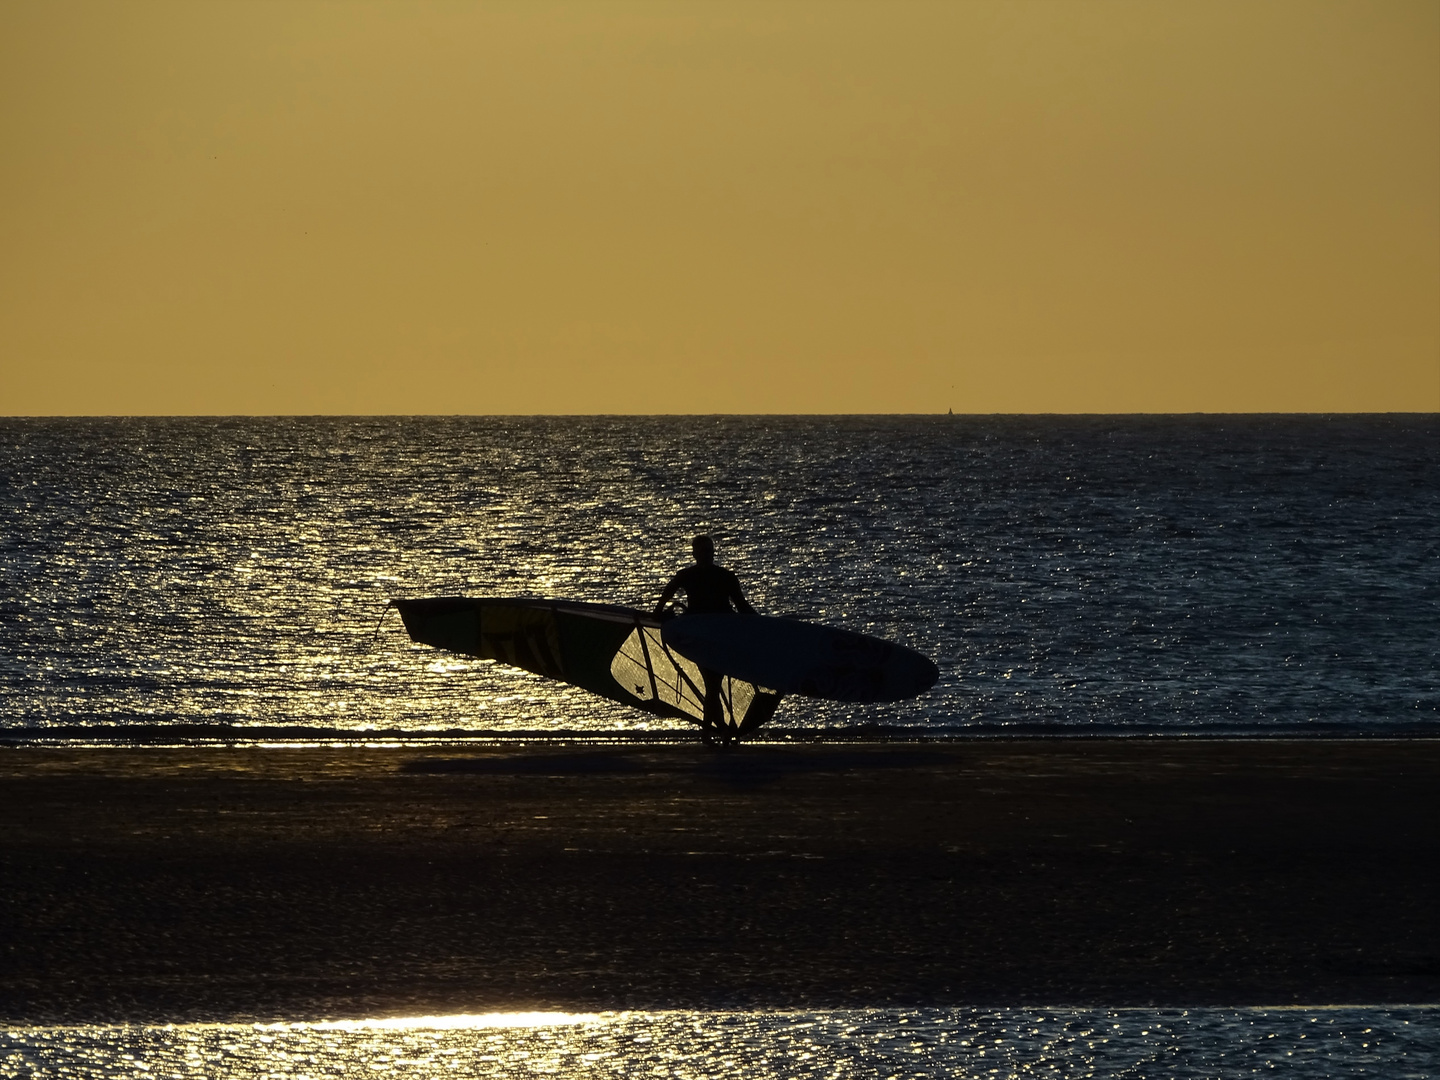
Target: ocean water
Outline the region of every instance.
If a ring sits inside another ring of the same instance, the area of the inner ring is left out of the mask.
[[[891,706],[842,706],[787,698],[769,731],[864,727],[943,736],[992,731],[1398,731],[1435,728],[1440,718],[1440,416],[0,419],[0,724],[13,735],[82,725],[98,733],[155,724],[293,726],[354,732],[678,732],[685,728],[534,676],[410,644],[388,600],[433,594],[540,595],[647,607],[688,554],[688,536],[709,530],[760,611],[814,619],[907,642],[937,660],[942,678],[928,695]]]
[[[1351,1009],[1031,1010],[930,1009],[768,1013],[657,1012],[586,1015],[526,1014],[307,1024],[134,1026],[0,1029],[0,1077],[100,1079],[169,1077],[243,1080],[391,1076],[770,1078],[973,1078],[1172,1077],[1182,1080],[1278,1075],[1306,1080],[1369,1076],[1403,1080],[1440,1076],[1440,1008]]]

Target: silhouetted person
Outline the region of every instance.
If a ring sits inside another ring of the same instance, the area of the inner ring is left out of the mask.
[[[678,571],[665,586],[655,608],[656,617],[662,616],[665,608],[677,591],[686,592],[686,614],[755,614],[754,608],[745,599],[736,574],[714,563],[715,550],[712,538],[706,534],[693,538],[692,547],[695,563]],[[723,676],[719,673],[701,667],[700,672],[704,686],[702,730],[705,740],[709,743],[712,729],[725,742],[732,736],[725,721],[720,692]]]
[[[692,549],[695,562],[676,573],[664,588],[655,609],[655,614],[659,616],[676,592],[682,590],[686,593],[686,612],[691,614],[733,613],[754,614],[754,610],[744,597],[736,574],[714,563],[715,553],[713,539],[707,535],[699,535],[692,540]]]

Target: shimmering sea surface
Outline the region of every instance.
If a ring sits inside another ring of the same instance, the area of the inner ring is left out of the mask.
[[[1275,1075],[1298,1078],[1373,1077],[1402,1080],[1440,1075],[1440,1007],[1404,1008],[1121,1010],[878,1010],[781,1013],[621,1013],[580,1016],[530,1014],[311,1024],[0,1028],[0,1076],[96,1079],[148,1077],[296,1078],[398,1076],[767,1078],[1118,1077],[1224,1078]]]
[[[940,735],[992,730],[1400,730],[1440,721],[1440,417],[298,418],[0,420],[0,726],[16,730],[76,725],[228,724],[381,731],[665,732],[684,728],[524,673],[411,645],[388,599],[440,594],[551,596],[649,607],[669,574],[688,560],[688,536],[709,530],[760,611],[818,620],[907,642],[938,660],[941,682],[921,699],[882,708],[787,700],[773,729],[887,725]]]

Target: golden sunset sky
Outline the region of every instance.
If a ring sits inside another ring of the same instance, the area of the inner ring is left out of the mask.
[[[374,2],[0,2],[0,414],[47,414],[1403,411],[1440,410],[1440,4],[1433,0],[1213,0],[1054,2],[381,3]]]

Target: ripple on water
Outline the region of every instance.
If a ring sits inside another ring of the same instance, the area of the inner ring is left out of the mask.
[[[0,1076],[46,1078],[216,1077],[237,1078],[414,1076],[693,1077],[1075,1077],[1100,1076],[1240,1077],[1282,1069],[1288,1077],[1379,1076],[1399,1080],[1440,1074],[1440,1006],[1303,1009],[1053,1010],[926,1009],[767,1013],[761,1012],[535,1013],[284,1024],[226,1025],[15,1027],[0,1031]]]
[[[902,640],[938,660],[941,681],[921,698],[884,707],[787,700],[774,726],[922,725],[939,732],[1019,725],[1195,727],[1340,724],[1367,729],[1440,720],[1440,682],[1433,656],[1440,620],[1434,558],[1440,549],[1440,419],[1380,417],[976,417],[0,419],[0,727],[224,722],[348,729],[677,730],[686,728],[554,682],[411,644],[386,604],[394,596],[530,594],[649,607],[699,530],[712,531],[757,608]]]

